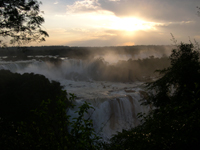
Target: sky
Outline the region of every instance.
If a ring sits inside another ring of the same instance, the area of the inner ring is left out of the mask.
[[[121,46],[144,45],[173,45],[171,32],[179,43],[182,42],[188,43],[190,39],[191,41],[195,40],[200,43],[200,17],[197,13],[198,11],[197,6],[200,6],[200,0],[40,0],[42,4],[39,9],[44,12],[43,16],[45,20],[42,28],[47,31],[49,35],[45,42],[39,43],[31,43],[31,45],[55,45],[78,46]]]

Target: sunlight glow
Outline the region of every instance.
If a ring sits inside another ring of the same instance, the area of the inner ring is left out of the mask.
[[[74,46],[74,41],[82,46],[82,41],[93,41],[93,42],[89,42],[84,45],[92,44],[100,46],[101,44],[94,42],[99,40],[102,42],[111,40],[110,45],[131,45],[129,46],[135,45],[135,41],[133,44],[132,41],[133,37],[145,37],[144,32],[138,32],[141,31],[147,31],[149,33],[156,30],[159,31],[158,27],[162,25],[162,23],[156,22],[149,22],[141,18],[129,17],[124,18],[116,16],[113,12],[105,10],[100,9],[100,10],[89,12],[82,12],[62,14],[58,14],[46,16],[47,20],[51,20],[53,16],[55,21],[47,21],[48,28],[57,27],[49,31],[51,38],[46,40],[51,44],[51,43],[55,37],[63,37],[61,41],[56,43],[62,43]],[[112,42],[113,38],[117,40],[116,44]],[[106,46],[107,44],[103,45]]]
[[[142,20],[135,18],[115,18],[113,21],[113,22],[110,27],[112,29],[119,30],[132,31],[141,30],[145,30],[154,29],[154,23],[148,22],[146,22]]]
[[[87,19],[95,21],[93,23],[95,24],[90,24],[100,28],[105,28],[115,30],[133,31],[144,30],[156,30],[156,25],[160,24],[161,23],[149,22],[145,21],[138,18],[130,17],[125,18],[121,18],[116,16],[111,12],[107,11],[99,11],[88,14],[84,14],[84,18],[89,18]]]

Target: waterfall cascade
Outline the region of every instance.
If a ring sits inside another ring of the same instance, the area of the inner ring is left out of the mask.
[[[4,69],[23,74],[24,73],[32,73],[41,74],[45,76],[51,80],[55,80],[60,82],[68,93],[73,93],[77,96],[76,103],[77,107],[81,105],[85,101],[89,102],[95,109],[95,111],[91,110],[87,117],[91,117],[93,120],[95,131],[100,134],[101,134],[104,139],[110,138],[117,131],[122,131],[122,129],[126,129],[137,126],[139,124],[139,120],[137,118],[137,113],[142,112],[146,112],[149,108],[140,106],[140,102],[139,101],[142,97],[141,93],[142,89],[142,82],[122,82],[104,81],[96,80],[92,77],[97,76],[103,76],[101,70],[105,69],[105,64],[103,60],[99,59],[90,61],[86,61],[73,59],[63,59],[60,64],[56,64],[49,62],[39,61],[35,60],[25,61],[8,62],[0,61],[0,69]],[[68,112],[73,118],[75,109],[73,110],[69,110]]]

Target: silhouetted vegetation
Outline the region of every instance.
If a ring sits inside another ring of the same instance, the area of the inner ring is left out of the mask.
[[[60,86],[60,83],[53,81],[50,82],[48,79],[41,75],[30,74],[26,73],[22,75],[8,71],[4,70],[0,70],[0,134],[0,145],[1,149],[7,150],[14,149],[27,149],[31,150],[39,149],[43,150],[44,149],[74,149],[92,149],[100,147],[98,143],[99,138],[94,132],[92,120],[89,118],[84,118],[84,114],[87,113],[88,109],[92,108],[89,104],[85,102],[80,108],[78,112],[79,116],[70,121],[70,117],[66,113],[69,108],[73,108],[72,100],[73,101],[75,97],[73,94],[69,94],[69,98],[67,98],[67,92],[62,90],[62,86]],[[69,130],[69,125],[73,129]]]
[[[20,45],[34,41],[45,41],[45,37],[49,36],[48,35],[45,31],[41,29],[41,26],[44,21],[44,19],[41,15],[40,6],[41,3],[36,0],[1,0],[0,3],[0,34],[3,38],[7,38],[7,37],[11,38],[10,43],[11,44],[15,44],[16,42],[19,46]],[[0,47],[7,45],[1,40],[0,40]]]
[[[176,150],[179,149],[183,150],[194,149],[198,149],[199,145],[200,135],[200,128],[199,130],[200,122],[200,109],[199,111],[200,103],[200,77],[200,70],[199,53],[198,49],[195,49],[192,44],[185,44],[181,43],[177,48],[178,49],[173,50],[171,56],[170,55],[171,66],[165,69],[158,71],[162,77],[156,81],[147,84],[149,91],[149,98],[143,101],[143,105],[152,105],[153,109],[147,114],[138,114],[142,118],[141,125],[133,129],[119,133],[112,138],[110,143],[106,149],[132,149],[136,150],[153,149],[151,150],[160,149]]]
[[[58,46],[42,46],[38,47],[21,47],[20,49],[17,47],[9,47],[5,49],[0,48],[0,56],[9,56],[11,61],[14,55],[15,59],[22,60],[21,56],[26,56],[27,59],[31,59],[27,57],[28,56],[36,56],[41,55],[43,56],[48,55],[61,57],[65,57],[77,59],[81,59],[85,60],[88,59],[92,59],[97,56],[99,56],[106,55],[110,53],[113,55],[118,54],[116,55],[121,55],[125,54],[129,55],[133,58],[137,55],[139,55],[143,53],[148,55],[145,57],[151,56],[153,53],[156,57],[157,54],[161,55],[160,58],[163,55],[168,55],[173,47],[174,46],[126,46],[106,47],[78,47]]]
[[[134,60],[130,59],[127,61],[120,61],[115,64],[109,64],[105,62],[103,58],[98,59],[92,63],[92,67],[91,65],[90,70],[89,76],[90,75],[92,79],[97,80],[106,81],[125,82],[145,81],[151,80],[157,76],[158,74],[155,73],[154,70],[161,69],[168,67],[170,62],[169,61],[168,57],[156,58],[155,59],[152,55],[151,57],[143,59]]]

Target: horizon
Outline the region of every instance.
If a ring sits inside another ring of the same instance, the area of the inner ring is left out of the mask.
[[[119,46],[121,45],[117,46],[75,46],[61,45],[29,45],[25,46],[27,45],[18,46],[14,46],[0,47],[0,49],[13,48],[19,48],[34,47],[67,47],[71,48],[75,47],[82,48],[95,48],[95,47],[99,48],[114,47],[130,47],[145,46],[172,46],[170,47],[177,46],[172,44],[170,45],[171,44],[167,45],[157,45],[151,44],[149,45],[123,45]]]

